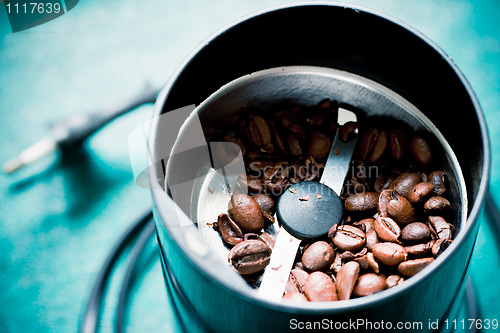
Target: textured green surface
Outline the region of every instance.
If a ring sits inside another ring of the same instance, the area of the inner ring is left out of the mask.
[[[176,1],[108,1],[82,0],[72,11],[53,21],[29,30],[13,34],[8,25],[5,9],[0,6],[0,163],[5,161],[46,134],[46,127],[51,121],[71,114],[89,112],[136,94],[148,81],[158,87],[164,84],[184,58],[208,35],[241,16],[284,1],[220,1],[209,2],[198,0]],[[0,175],[0,328],[0,332],[70,332],[76,330],[88,295],[99,268],[111,247],[128,225],[150,201],[147,191],[133,185],[127,150],[127,135],[136,125],[151,116],[152,106],[146,106],[115,122],[90,140],[83,158],[75,162],[55,162],[49,158],[12,176]],[[468,78],[484,109],[490,130],[493,150],[492,189],[500,203],[500,172],[497,159],[500,142],[500,24],[500,2],[496,0],[464,1],[379,1],[346,1],[382,11],[412,25],[432,39],[450,55]],[[132,312],[127,324],[128,331],[176,331],[163,286],[159,262],[154,255],[144,262],[144,276],[137,280],[131,300]],[[500,318],[500,287],[491,284],[499,274],[499,248],[488,225],[483,222],[472,264],[472,277],[476,286],[490,286],[479,292],[479,302],[485,318]],[[122,264],[115,275],[103,316],[101,332],[113,330],[114,308],[117,299],[116,288],[123,271]]]

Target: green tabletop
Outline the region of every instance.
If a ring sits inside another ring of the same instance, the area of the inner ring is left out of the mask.
[[[70,11],[54,20],[25,31],[12,33],[4,6],[0,4],[0,163],[4,162],[47,134],[47,127],[52,121],[74,114],[96,111],[137,94],[147,84],[160,88],[195,47],[212,33],[241,16],[286,1],[242,0],[203,1],[199,0],[136,1],[130,0],[112,1],[82,0]],[[146,105],[114,122],[91,138],[79,159],[67,161],[58,156],[49,157],[12,175],[0,174],[0,275],[2,286],[0,293],[0,332],[76,332],[88,296],[99,269],[112,246],[126,228],[151,202],[149,191],[134,185],[127,147],[128,133],[152,115],[152,105]],[[496,0],[456,1],[415,0],[409,1],[391,0],[381,1],[360,0],[346,2],[365,6],[391,15],[415,27],[440,45],[458,65],[470,82],[483,107],[491,135],[493,158],[491,188],[496,201],[500,204],[500,171],[497,159],[500,147],[500,23],[500,2]],[[155,244],[149,244],[149,252],[141,264],[143,274],[135,278],[131,295],[126,329],[133,332],[173,332],[177,330],[164,286]],[[482,223],[470,273],[477,291],[477,299],[483,318],[500,319],[500,286],[490,283],[497,280],[500,266],[498,241],[486,218],[482,218]],[[115,272],[105,303],[100,332],[113,331],[117,291],[124,269],[123,260]]]

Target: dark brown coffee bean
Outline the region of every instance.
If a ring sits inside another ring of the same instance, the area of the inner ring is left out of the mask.
[[[319,161],[323,161],[327,158],[331,148],[332,142],[330,138],[326,133],[318,131],[311,131],[310,138],[308,148],[308,154],[314,158]]]
[[[359,128],[360,124],[356,122],[349,121],[344,124],[344,125],[340,127],[339,132],[339,136],[341,140],[345,143],[349,140],[351,135]]]
[[[237,183],[240,188],[242,192],[246,192],[247,189],[249,193],[259,193],[263,192],[264,189],[263,184],[261,179],[250,176],[240,175],[237,180]]]
[[[253,198],[257,203],[261,209],[261,211],[267,211],[273,213],[274,213],[276,206],[274,200],[268,195],[260,193],[253,196]]]
[[[385,242],[383,243],[379,243],[374,245],[372,250],[375,258],[384,264],[388,266],[394,266],[407,259],[407,253],[406,249],[402,246],[395,243]]]
[[[266,232],[262,232],[258,237],[260,241],[264,242],[267,245],[272,249],[274,248],[275,242],[274,238]]]
[[[360,297],[370,295],[382,291],[386,288],[385,283],[385,276],[373,273],[367,273],[360,276],[359,277],[353,291],[353,295]]]
[[[413,276],[422,270],[427,266],[433,261],[434,261],[434,258],[422,258],[418,259],[410,260],[400,263],[398,267],[398,271],[403,275],[409,277]]]
[[[434,244],[434,241],[430,241],[426,243],[412,245],[410,246],[406,246],[405,248],[407,251],[409,256],[417,257],[421,257],[428,256]]]
[[[290,292],[283,295],[282,299],[288,302],[308,302],[308,300],[305,295],[299,292]]]
[[[310,271],[317,271],[322,270],[328,267],[333,261],[335,256],[335,252],[332,246],[326,242],[322,241],[317,241],[309,246],[304,252],[302,256],[302,262],[305,268]]]
[[[378,206],[378,211],[381,216],[388,216],[395,220],[398,224],[407,224],[413,222],[415,219],[415,212],[413,207],[409,201],[404,197],[400,195],[396,192],[392,190],[388,189],[381,192],[379,197]]]
[[[390,133],[390,144],[392,157],[395,161],[399,161],[402,160],[405,154],[406,148],[406,136],[403,131],[399,130],[391,130]]]
[[[374,185],[375,191],[379,193],[389,188],[390,184],[394,181],[395,178],[391,176],[389,176],[389,177],[383,174],[379,175],[376,180]]]
[[[380,131],[377,139],[374,145],[371,153],[368,158],[368,161],[373,163],[374,162],[378,161],[382,156],[386,149],[388,140],[386,131]]]
[[[409,192],[407,197],[411,204],[418,204],[422,202],[428,198],[433,192],[435,188],[433,184],[428,182],[421,182],[414,186]]]
[[[271,143],[271,134],[267,123],[261,116],[257,115],[253,115],[249,120],[248,125],[250,136],[253,142],[259,147],[263,147]]]
[[[354,226],[360,229],[365,233],[371,230],[374,230],[374,221],[376,221],[372,218],[366,218],[352,224]],[[347,220],[346,223],[348,223]]]
[[[432,163],[433,157],[432,151],[427,141],[420,135],[416,134],[411,138],[410,143],[410,148],[413,154],[414,159],[420,164],[424,166],[428,166]]]
[[[371,127],[364,133],[360,140],[358,151],[362,160],[366,160],[370,162],[374,162],[378,160],[383,154],[386,148],[387,144],[387,132],[380,130],[376,127]]]
[[[434,193],[437,195],[442,195],[445,191],[446,190],[445,183],[445,174],[442,170],[437,170],[432,172],[429,176],[429,180],[427,180],[435,186]]]
[[[429,225],[431,229],[431,230],[438,239],[446,239],[450,240],[452,239],[453,229],[453,225],[447,223],[445,219],[439,216],[429,216],[428,219]]]
[[[219,142],[216,147],[216,152],[218,157],[222,163],[227,164],[232,162],[235,158],[241,154],[242,158],[246,153],[246,147],[240,139],[235,137],[231,135],[225,135],[223,138],[223,142]]]
[[[264,179],[263,184],[267,192],[272,194],[276,196],[280,195],[288,188],[289,184],[287,177],[288,177],[289,173],[288,163],[282,161],[275,164],[271,167],[266,169],[264,173]]]
[[[228,262],[242,275],[252,274],[262,270],[269,264],[271,249],[264,243],[258,240],[248,240],[239,243],[234,246],[228,254]]]
[[[306,132],[301,124],[297,123],[290,125],[288,128],[289,131],[296,136],[301,139],[304,140],[308,137],[307,136]]]
[[[370,251],[372,251],[374,245],[378,243],[379,243],[378,237],[376,232],[374,231],[376,230],[370,230],[366,232],[366,245],[365,243],[366,248]]]
[[[437,212],[445,210],[450,208],[451,206],[450,202],[445,198],[440,196],[433,196],[435,197],[431,197],[429,200],[428,199],[424,205],[424,210],[427,212]]]
[[[369,254],[368,252],[366,256],[368,261],[369,266],[374,272],[378,274],[380,269],[379,266],[379,265],[374,256],[373,253],[370,252]]]
[[[451,245],[452,241],[453,240],[447,239],[437,239],[432,247],[432,255],[435,257],[439,256],[443,251]]]
[[[317,271],[310,274],[308,278],[304,287],[304,293],[310,301],[317,301],[321,302],[330,301],[338,301],[335,284],[329,276],[322,272]]]
[[[343,265],[336,276],[336,281],[335,281],[338,299],[341,300],[346,300],[350,299],[353,290],[358,278],[360,270],[360,265],[354,261],[350,261]]]
[[[269,125],[270,130],[272,137],[274,145],[277,149],[277,151],[281,153],[286,155],[288,152],[286,146],[287,145],[282,133],[278,130],[276,125],[274,122],[270,122]]]
[[[321,127],[325,125],[326,117],[326,115],[324,114],[315,114],[315,115],[311,117],[311,118],[308,122],[311,127]]]
[[[242,229],[247,232],[259,232],[263,228],[264,224],[264,219],[260,208],[256,201],[250,196],[245,194],[234,194],[231,199],[228,206],[228,211],[229,215],[238,225]]]
[[[399,226],[392,218],[386,217],[378,216],[374,223],[374,228],[378,236],[382,240],[392,242],[399,243],[399,238],[401,234],[401,230]]]
[[[387,289],[398,285],[404,282],[404,278],[399,275],[395,274],[393,275],[388,276],[385,282],[386,286]]]
[[[374,192],[366,192],[362,193],[353,194],[346,199],[344,204],[345,208],[348,212],[368,212],[376,210],[378,199],[378,193]]]
[[[288,150],[292,156],[297,157],[301,156],[302,155],[304,150],[301,143],[297,137],[292,134],[289,134],[287,140],[287,146]]]
[[[400,175],[390,184],[389,189],[391,189],[395,191],[401,195],[408,198],[408,194],[413,187],[421,181],[421,177],[420,174],[416,173],[403,173]]]
[[[349,225],[342,225],[337,227],[332,240],[335,245],[342,250],[353,251],[358,250],[364,247],[366,242],[366,236],[364,232],[359,229]]]
[[[306,282],[309,275],[306,271],[299,269],[292,269],[289,276],[284,292],[287,293],[294,292],[298,292],[302,293]]]
[[[403,228],[401,236],[402,240],[410,242],[423,242],[427,240],[430,236],[431,232],[429,228],[426,224],[419,222],[415,222],[407,225]]]
[[[243,241],[243,234],[241,230],[235,222],[226,214],[220,214],[218,217],[218,228],[221,234],[222,239],[227,243],[231,245],[237,244]]]

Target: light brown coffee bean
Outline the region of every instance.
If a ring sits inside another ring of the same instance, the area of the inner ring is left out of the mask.
[[[346,300],[350,299],[353,290],[358,278],[360,270],[360,265],[354,261],[350,261],[343,265],[336,276],[336,281],[335,281],[338,299],[341,300]]]
[[[385,276],[373,273],[367,273],[360,276],[359,277],[352,294],[359,297],[366,296],[382,291],[386,288],[385,283]]]
[[[332,142],[330,138],[326,133],[318,131],[312,131],[310,135],[309,144],[307,150],[309,155],[319,161],[325,161],[328,156]]]
[[[374,230],[374,223],[375,219],[371,218],[366,218],[352,224],[354,226],[360,229],[365,233],[371,230]]]
[[[283,295],[282,299],[288,302],[308,302],[308,300],[305,295],[299,292],[290,292]]]
[[[365,192],[363,193],[357,193],[349,196],[345,201],[344,205],[345,209],[349,212],[367,212],[374,211],[377,207],[378,197],[378,193],[374,192]]]
[[[369,230],[366,234],[366,245],[365,243],[366,248],[370,251],[372,251],[374,245],[378,243],[379,243],[378,237],[376,232],[374,231],[376,230]]]
[[[366,254],[369,266],[374,272],[378,274],[380,269],[379,265],[374,256],[371,252]]]
[[[406,249],[402,246],[395,243],[386,242],[380,243],[374,245],[372,250],[374,257],[382,263],[388,266],[393,266],[397,265],[403,261],[407,260],[407,253]]]
[[[374,223],[374,227],[375,231],[380,239],[385,241],[399,243],[399,238],[401,235],[401,230],[399,226],[392,218],[386,217],[378,216]]]
[[[395,274],[393,275],[388,276],[385,282],[386,286],[387,289],[398,285],[404,282],[404,278],[399,275]]]
[[[392,157],[395,161],[399,161],[402,160],[405,155],[406,149],[406,136],[403,131],[399,130],[391,130],[390,133],[390,144]]]
[[[381,192],[379,197],[378,206],[378,211],[381,216],[388,216],[395,220],[397,223],[405,225],[414,221],[415,219],[415,212],[413,207],[409,201],[404,197],[400,195],[396,192],[392,190],[388,189]]]
[[[302,256],[302,262],[305,268],[310,271],[317,271],[322,270],[328,267],[333,261],[335,256],[335,252],[332,246],[326,242],[322,241],[317,241],[309,246],[304,252]]]
[[[228,205],[228,211],[229,215],[238,225],[242,229],[247,232],[259,232],[263,228],[264,224],[264,219],[260,208],[256,201],[250,196],[245,194],[234,194],[231,199]]]
[[[312,301],[324,302],[327,301],[338,301],[336,287],[333,281],[329,276],[322,272],[317,271],[310,274],[308,278],[304,287],[304,293],[309,300]]]
[[[453,231],[453,225],[447,223],[445,219],[440,216],[429,216],[428,219],[429,225],[431,229],[431,230],[438,239],[446,239],[450,240],[452,239]]]
[[[285,293],[295,292],[299,292],[302,293],[309,274],[305,271],[304,270],[295,268],[296,269],[292,269],[290,273],[289,278],[285,287]]]
[[[218,217],[218,228],[221,234],[222,239],[227,243],[231,245],[237,244],[243,241],[243,234],[241,230],[235,222],[226,214],[220,214]]]
[[[268,211],[272,213],[274,213],[276,206],[274,200],[268,195],[261,193],[254,195],[253,198],[257,203],[261,209],[261,211]]]
[[[432,247],[432,255],[435,257],[439,256],[443,251],[451,245],[452,241],[453,240],[447,239],[437,239]]]
[[[330,269],[334,271],[335,274],[338,274],[338,272],[342,266],[342,260],[341,256],[339,252],[336,252],[334,260],[330,266]]]
[[[451,206],[450,202],[445,198],[440,196],[433,196],[425,202],[424,206],[424,210],[427,212],[436,212],[446,210],[450,208]]]
[[[262,232],[259,236],[258,234],[258,239],[263,242],[267,245],[272,249],[273,249],[275,244],[275,240],[272,236],[265,232]]]
[[[422,202],[428,198],[433,192],[435,188],[433,184],[428,182],[421,182],[414,186],[409,192],[407,197],[411,204],[418,204]]]
[[[440,170],[436,170],[431,173],[428,178],[430,183],[431,183],[435,186],[434,193],[437,195],[442,195],[445,191],[446,190],[445,183],[445,174],[444,172]]]
[[[365,246],[361,251],[354,253],[350,251],[344,251],[343,253],[339,254],[343,261],[348,261],[352,260],[356,258],[359,258],[366,255],[367,251],[367,249]]]
[[[366,242],[366,236],[364,232],[357,228],[349,225],[343,225],[337,227],[332,240],[335,245],[342,250],[353,251],[358,250],[364,247]]]
[[[263,147],[271,143],[271,134],[267,123],[260,115],[254,115],[249,118],[248,128],[250,136],[255,145],[259,147]]]
[[[408,197],[408,194],[413,187],[421,181],[421,175],[417,173],[402,173],[389,185],[389,189],[391,189],[395,191],[404,197]]]
[[[400,263],[398,267],[398,271],[403,275],[409,277],[413,276],[422,270],[426,267],[433,261],[434,261],[434,258],[422,258],[418,259],[410,260]]]
[[[228,253],[228,262],[242,275],[252,274],[263,270],[269,263],[270,259],[271,249],[264,243],[258,240],[246,240],[235,245]]]
[[[403,228],[401,236],[402,240],[409,242],[419,242],[421,243],[427,240],[430,236],[431,232],[429,228],[426,224],[419,222],[414,222],[407,225]]]
[[[428,256],[434,244],[434,241],[428,241],[430,242],[419,244],[417,244],[409,246],[404,246],[407,251],[409,256],[417,257],[421,257]]]
[[[241,190],[241,192],[245,192],[248,190],[249,193],[259,193],[263,192],[264,189],[263,184],[261,179],[251,176],[245,176],[247,175],[240,174],[237,180],[237,184]]]
[[[410,148],[413,154],[414,159],[423,166],[428,166],[432,163],[433,159],[433,154],[429,144],[421,135],[416,134],[411,138],[410,143]]]

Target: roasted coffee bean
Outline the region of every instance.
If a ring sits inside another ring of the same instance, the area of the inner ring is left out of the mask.
[[[339,136],[341,140],[345,143],[350,140],[350,136],[360,127],[359,123],[350,121],[344,124],[344,125],[340,127],[339,132]]]
[[[401,230],[399,226],[392,218],[386,217],[378,216],[374,223],[374,228],[377,234],[380,239],[385,241],[399,243],[399,238],[401,235]]]
[[[374,162],[380,159],[386,148],[387,144],[387,132],[380,130],[376,127],[372,127],[366,131],[360,140],[358,151],[362,160],[366,160],[370,162]]]
[[[418,204],[420,203],[429,197],[433,192],[435,188],[433,184],[428,182],[423,182],[416,184],[409,192],[407,197],[411,204]]]
[[[429,228],[426,224],[419,222],[415,222],[407,225],[403,228],[401,236],[402,240],[409,242],[423,242],[427,240],[430,236],[431,232]]]
[[[406,136],[403,131],[399,130],[391,130],[390,133],[390,144],[392,157],[395,161],[399,161],[402,160],[405,154],[406,148]]]
[[[253,198],[257,203],[262,211],[267,211],[273,213],[274,213],[276,206],[274,200],[268,195],[261,193],[253,196]]]
[[[302,155],[304,150],[301,143],[297,137],[292,134],[289,134],[287,140],[287,144],[288,150],[293,157],[298,157]]]
[[[382,263],[388,266],[394,266],[407,259],[407,253],[406,249],[402,246],[398,244],[389,242],[385,242],[383,243],[379,243],[374,245],[372,251],[376,259]]]
[[[437,239],[432,247],[432,254],[435,258],[436,257],[442,253],[446,248],[451,245],[452,241],[453,240],[447,239]]]
[[[335,286],[336,284],[337,295],[339,300],[346,300],[350,299],[353,290],[359,275],[360,269],[360,265],[354,261],[350,261],[343,265],[336,276]]]
[[[322,302],[329,301],[338,301],[336,287],[334,283],[330,277],[324,273],[318,271],[310,274],[308,278],[304,287],[304,293],[310,301],[318,301]]]
[[[267,245],[272,249],[274,248],[275,242],[274,238],[272,236],[265,232],[262,232],[258,237],[260,241],[264,242]]]
[[[413,187],[421,181],[421,175],[417,173],[402,173],[390,184],[389,188],[395,191],[404,197],[408,197],[408,194]]]
[[[425,202],[424,206],[424,210],[427,212],[436,212],[445,210],[450,208],[451,206],[450,202],[445,198],[440,196],[434,196]]]
[[[243,241],[243,234],[241,230],[237,224],[226,214],[220,214],[218,217],[218,228],[221,234],[222,239],[227,243],[231,245],[237,244]]]
[[[367,273],[360,276],[359,277],[353,291],[353,295],[360,297],[362,296],[366,296],[382,291],[386,288],[385,283],[385,276],[373,273]]]
[[[267,123],[261,116],[255,115],[250,117],[248,124],[249,133],[251,138],[255,145],[259,147],[263,147],[271,143],[271,134]]]
[[[313,157],[319,161],[323,161],[327,158],[331,148],[332,142],[330,138],[326,133],[318,131],[312,131],[310,137],[308,148],[307,150],[309,155]]]
[[[398,270],[401,274],[405,276],[410,277],[421,271],[433,261],[434,261],[434,258],[419,258],[421,259],[417,259],[405,261],[399,264],[398,269]]]
[[[429,216],[428,219],[429,225],[431,229],[431,230],[438,239],[446,239],[451,240],[452,238],[453,229],[453,225],[447,223],[445,219],[439,216]]]
[[[232,162],[238,155],[244,156],[246,153],[246,147],[240,139],[230,135],[225,135],[223,138],[223,142],[219,142],[216,147],[216,152],[218,157],[222,163],[227,164]]]
[[[306,271],[299,269],[292,269],[290,273],[289,278],[285,287],[285,293],[295,292],[299,292],[302,293],[306,282],[309,275]]]
[[[413,207],[409,201],[404,197],[400,195],[396,192],[392,190],[388,189],[381,192],[378,203],[378,211],[381,216],[388,216],[395,220],[398,224],[407,224],[413,222],[415,219],[415,212]]]
[[[404,278],[399,275],[394,274],[387,277],[385,282],[386,286],[387,289],[398,285],[404,282]]]
[[[262,270],[269,264],[271,249],[264,243],[258,240],[248,240],[239,243],[234,246],[228,254],[228,262],[242,275],[252,274]]]
[[[256,201],[250,196],[245,194],[234,194],[231,199],[228,206],[228,211],[229,215],[238,225],[242,229],[247,232],[259,232],[263,228],[264,224],[264,219],[260,208]]]
[[[325,125],[326,117],[326,115],[324,114],[315,114],[315,115],[311,117],[311,118],[308,122],[311,127],[321,127]]]
[[[367,251],[367,249],[365,246],[361,251],[354,253],[350,251],[345,251],[339,255],[343,261],[348,261],[352,260],[356,258],[359,258],[366,255]]]
[[[309,246],[304,252],[302,256],[302,262],[305,268],[310,271],[317,271],[322,270],[328,267],[333,261],[335,256],[335,252],[332,246],[326,242],[322,241],[317,241]]]
[[[354,226],[360,229],[365,233],[371,230],[374,230],[374,223],[375,219],[371,218],[366,218],[352,224]],[[347,220],[346,223],[348,223]]]
[[[421,136],[417,134],[412,137],[410,141],[410,148],[412,152],[414,158],[420,165],[424,166],[428,166],[432,163],[433,155],[430,147],[428,142]]]
[[[342,266],[342,261],[340,253],[336,252],[334,260],[330,266],[330,269],[334,271],[335,274],[338,274],[338,272]]]
[[[289,126],[288,129],[291,133],[303,140],[305,140],[307,137],[306,131],[305,131],[303,126],[300,124],[296,123]]]
[[[366,242],[366,236],[364,232],[357,228],[349,225],[342,225],[337,227],[332,240],[337,247],[342,250],[353,251],[358,250],[364,247]]]
[[[366,232],[366,245],[365,243],[366,248],[370,251],[372,251],[374,245],[378,243],[379,243],[378,237],[376,231],[374,230],[370,230]]]
[[[264,189],[263,184],[261,179],[254,177],[250,176],[240,175],[237,180],[237,185],[241,188],[242,192],[246,192],[247,189],[249,193],[259,193],[263,192]]]
[[[376,273],[378,274],[380,269],[379,265],[374,256],[372,252],[368,252],[366,256],[367,258],[369,267]]]
[[[436,170],[431,173],[428,178],[429,179],[428,181],[434,185],[435,189],[434,188],[434,193],[437,195],[442,195],[445,191],[446,190],[445,183],[445,174],[444,172],[440,170]]]
[[[428,256],[434,244],[434,241],[430,241],[426,243],[425,243],[408,246],[404,247],[407,251],[409,256],[417,257],[421,257]]]
[[[290,292],[283,295],[282,299],[289,302],[308,302],[308,300],[305,295],[299,292]]]
[[[366,192],[362,193],[357,193],[350,196],[346,199],[344,204],[345,208],[348,212],[367,212],[374,211],[377,207],[378,193],[374,192]]]
[[[374,188],[377,193],[379,193],[389,188],[390,184],[394,181],[395,178],[391,176],[389,176],[389,177],[383,174],[382,174],[377,177],[377,178],[374,185]]]
[[[282,161],[275,164],[270,168],[267,169],[264,173],[264,179],[263,184],[267,192],[272,194],[276,196],[280,195],[288,188],[289,184],[287,177],[288,177],[289,173],[288,163]]]
[[[274,145],[280,153],[285,155],[289,153],[288,152],[286,146],[287,145],[282,133],[280,133],[276,126],[274,122],[270,122],[269,125],[270,130],[272,137]]]
[[[366,270],[370,267],[369,264],[367,255],[366,254],[358,258],[355,258],[354,261],[357,262],[362,270]]]

